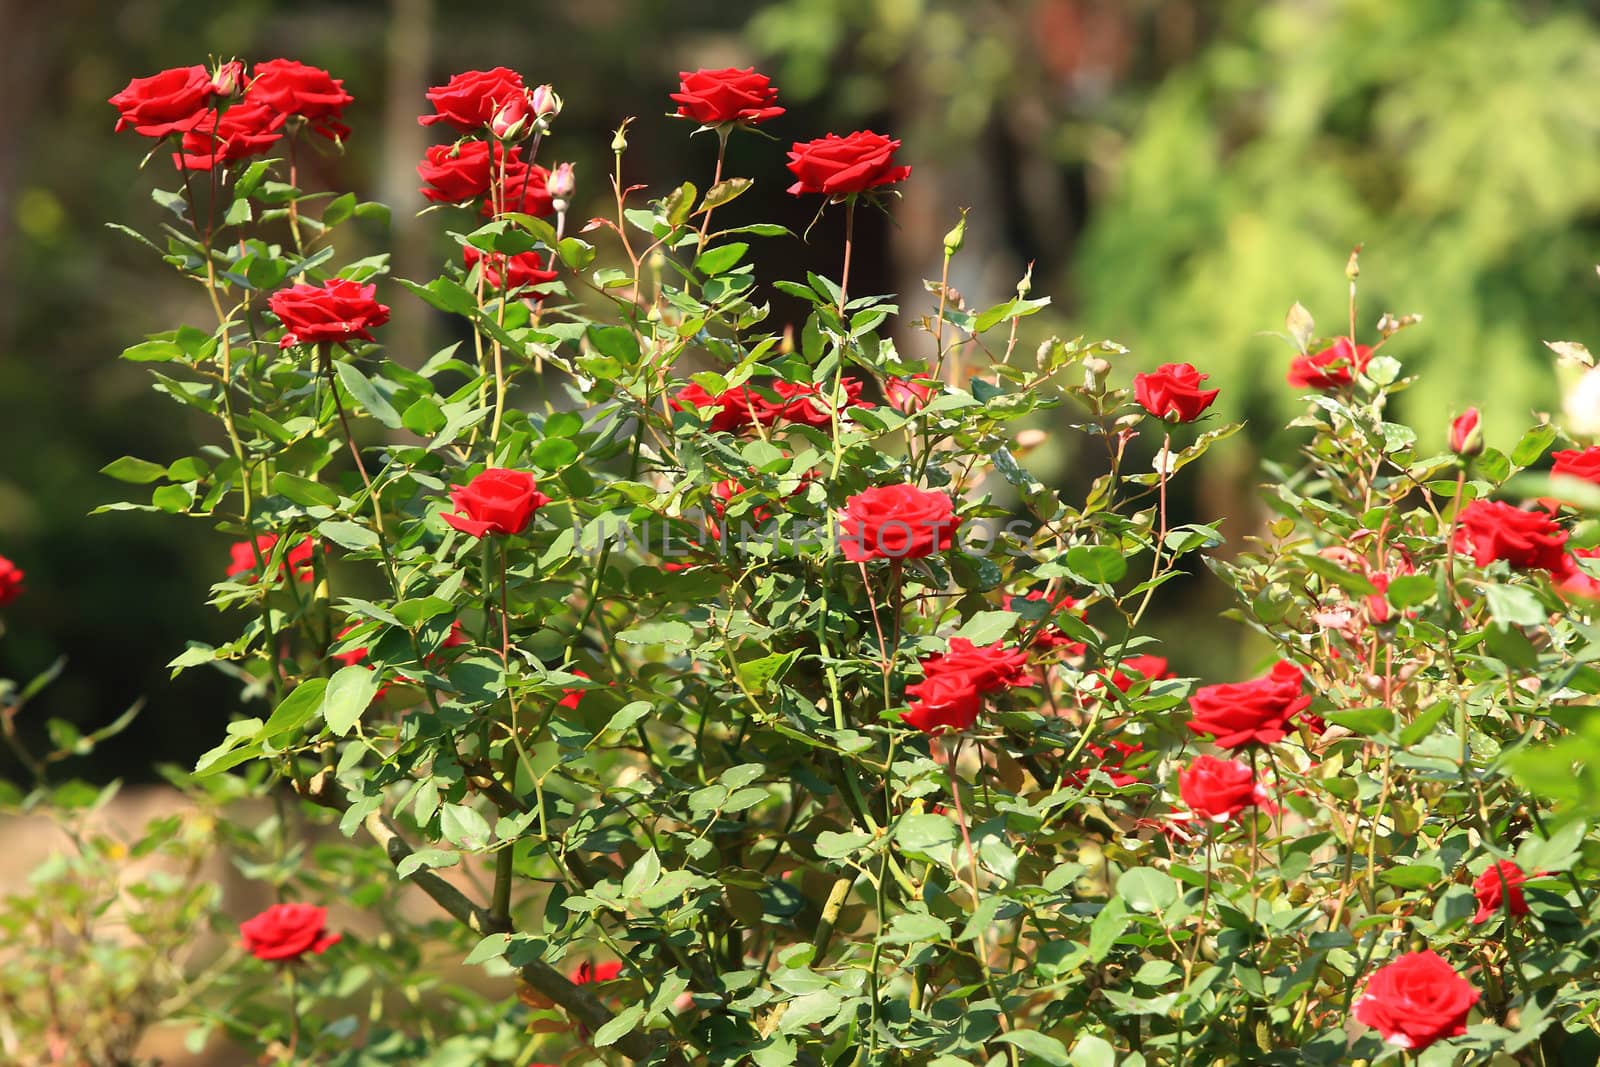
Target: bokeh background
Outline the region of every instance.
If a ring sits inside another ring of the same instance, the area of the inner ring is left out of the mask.
[[[757,179],[757,191],[726,211],[775,215],[799,232],[816,206],[783,196],[786,142],[866,126],[902,138],[914,173],[893,216],[864,226],[854,286],[915,296],[938,270],[940,239],[964,206],[973,210],[951,283],[980,306],[1006,298],[1031,261],[1034,296],[1051,295],[1054,307],[1027,322],[1026,345],[1049,333],[1113,337],[1132,348],[1121,374],[1174,359],[1196,362],[1224,389],[1219,408],[1250,426],[1183,481],[1178,506],[1194,517],[1228,516],[1231,536],[1249,532],[1256,459],[1293,451],[1295,435],[1279,429],[1298,402],[1282,380],[1290,350],[1271,334],[1297,299],[1334,335],[1346,317],[1345,259],[1362,242],[1362,329],[1369,332],[1382,311],[1425,316],[1392,350],[1425,379],[1398,414],[1442,441],[1445,418],[1471,402],[1483,407],[1491,443],[1509,444],[1535,411],[1559,404],[1556,372],[1540,340],[1600,338],[1600,129],[1600,3],[1520,0],[605,0],[455,4],[436,0],[130,0],[0,4],[7,59],[0,73],[0,548],[28,572],[29,594],[7,610],[0,677],[28,678],[65,654],[69,666],[32,713],[98,726],[142,696],[149,707],[135,728],[97,756],[96,774],[144,777],[153,758],[185,762],[215,741],[237,700],[227,679],[195,670],[170,681],[164,666],[190,638],[220,640],[227,625],[205,606],[208,585],[226,567],[227,539],[203,523],[127,513],[87,516],[126,490],[96,471],[118,455],[171,459],[210,428],[190,424],[117,354],[144,333],[206,318],[198,300],[106,221],[154,230],[162,214],[147,196],[166,168],[135,174],[144,143],[115,135],[107,98],[133,76],[213,57],[295,58],[331,69],[354,95],[348,152],[315,160],[304,182],[392,204],[393,234],[345,256],[393,248],[395,274],[425,279],[448,248],[437,216],[419,217],[414,166],[430,136],[415,123],[427,87],[462,69],[503,64],[556,86],[568,103],[546,157],[577,161],[580,215],[602,210],[612,128],[634,115],[626,177],[661,192],[686,177],[706,185],[715,146],[664,115],[680,68],[755,64],[772,75],[790,112],[769,125],[777,141],[735,137],[728,168]],[[1167,591],[1158,629],[1179,671],[1217,679],[1253,665],[1240,632],[1214,623],[1222,590],[1203,575]],[[383,338],[402,361],[418,361],[447,340],[444,323],[393,286],[394,321]],[[836,265],[836,219],[817,228],[809,246],[768,241],[760,273],[779,278]],[[1036,470],[1070,489],[1079,482],[1074,456],[1055,440],[1035,454]]]

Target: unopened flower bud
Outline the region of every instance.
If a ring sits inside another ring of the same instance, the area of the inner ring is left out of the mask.
[[[1103,388],[1107,377],[1111,369],[1111,363],[1099,357],[1088,357],[1083,362],[1085,373],[1085,384],[1086,388],[1099,389]]]
[[[517,140],[531,131],[531,106],[527,95],[523,94],[515,97],[498,108],[492,117],[490,123],[491,133],[497,138],[504,141]]]
[[[234,60],[219,64],[211,79],[211,89],[214,94],[221,97],[231,97],[237,95],[242,89],[245,83],[245,75],[244,64],[240,61]]]
[[[530,94],[530,101],[533,114],[540,120],[547,120],[559,115],[563,107],[563,101],[550,84],[544,84],[533,89]]]
[[[1464,458],[1475,456],[1482,452],[1484,445],[1479,413],[1476,408],[1470,408],[1451,422],[1449,436],[1449,448],[1457,455]]]
[[[1017,298],[1020,300],[1026,299],[1027,295],[1031,290],[1032,282],[1032,271],[1035,264],[1031,260],[1024,275],[1019,281],[1016,288]]]
[[[952,258],[961,248],[964,241],[965,226],[967,213],[967,209],[962,209],[959,221],[943,238],[943,247],[945,259]]]
[[[622,123],[616,131],[610,146],[613,153],[619,155],[627,150],[628,144],[626,132],[628,125],[632,121],[631,117]]]
[[[551,170],[546,187],[549,195],[556,204],[557,211],[564,211],[567,203],[575,192],[575,178],[573,166],[570,162],[562,162]]]

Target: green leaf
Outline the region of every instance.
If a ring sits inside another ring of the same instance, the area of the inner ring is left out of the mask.
[[[568,466],[577,460],[580,454],[578,446],[568,438],[558,437],[548,437],[540,442],[534,449],[531,457],[534,464],[544,470],[557,471]]]
[[[752,179],[741,177],[735,177],[720,181],[707,190],[700,207],[694,213],[699,214],[730,202],[748,190],[754,184]]]
[[[359,550],[378,546],[379,540],[375,532],[354,522],[342,520],[327,520],[320,523],[317,527],[318,534],[344,548],[351,550]]]
[[[122,359],[135,362],[163,362],[180,360],[186,357],[183,349],[174,342],[165,340],[148,340],[125,349],[121,354]]]
[[[335,227],[352,216],[356,207],[357,199],[354,193],[345,193],[331,200],[324,209],[321,220],[324,226],[328,228]]]
[[[1511,461],[1515,467],[1526,467],[1538,460],[1554,441],[1557,433],[1555,425],[1545,424],[1529,429],[1511,452]]]
[[[1393,713],[1386,708],[1372,707],[1326,712],[1323,717],[1329,722],[1342,726],[1356,733],[1368,736],[1390,731],[1395,723]]]
[[[625,1007],[609,1021],[596,1030],[591,1040],[595,1048],[606,1048],[633,1030],[644,1016],[645,1006],[641,1003],[634,1003]]]
[[[1405,889],[1419,889],[1435,884],[1442,876],[1442,870],[1437,866],[1419,863],[1403,865],[1378,872],[1380,880],[1388,884]]]
[[[412,403],[401,415],[401,423],[408,430],[421,436],[431,436],[445,427],[449,420],[433,397],[424,396]]]
[[[345,736],[370,705],[381,684],[381,677],[370,668],[356,664],[341,667],[328,682],[322,705],[322,713],[329,729],[337,736]]]
[[[440,807],[440,833],[446,841],[473,850],[480,850],[487,847],[491,834],[491,829],[485,818],[474,808],[461,804],[447,803]]]
[[[321,710],[328,680],[319,677],[304,680],[276,707],[257,735],[261,739],[277,744],[281,738],[298,730]]]
[[[460,861],[460,854],[454,851],[439,849],[418,849],[401,860],[396,866],[396,875],[403,880],[422,868],[436,869],[456,866]]]
[[[1437,586],[1433,576],[1422,574],[1401,576],[1391,580],[1386,594],[1390,604],[1399,609],[1411,608],[1425,603],[1434,598],[1437,592]]]
[[[685,651],[695,635],[693,629],[686,623],[674,620],[669,620],[645,624],[617,633],[617,639],[626,643],[638,645],[661,645],[674,650]]]
[[[648,701],[641,700],[628,703],[616,712],[607,723],[602,732],[613,733],[620,733],[631,728],[651,711],[653,705]]]
[[[403,426],[402,418],[374,385],[355,365],[347,362],[336,362],[335,367],[339,380],[362,408],[388,428],[397,430]]]
[[[1076,546],[1068,550],[1066,557],[1066,566],[1090,584],[1107,585],[1114,583],[1124,577],[1127,571],[1127,558],[1123,552],[1110,546],[1095,545],[1091,546]]]
[[[734,242],[729,244],[707,250],[696,259],[693,266],[694,270],[709,277],[720,275],[737,265],[748,251],[749,244],[741,242]]]
[[[1546,610],[1531,590],[1521,586],[1495,585],[1487,585],[1484,590],[1487,607],[1494,621],[1505,626],[1538,626],[1545,622],[1547,615]]]
[[[967,639],[977,645],[991,644],[1005,636],[1020,618],[1018,612],[991,610],[977,612],[953,635]]]
[[[632,331],[624,327],[616,326],[590,326],[586,332],[590,345],[599,353],[616,360],[626,366],[634,366],[639,362],[640,352],[638,340]]]
[[[1447,701],[1441,701],[1426,709],[1402,729],[1399,735],[1399,742],[1404,747],[1410,747],[1431,733],[1436,726],[1450,710],[1451,706]]]
[[[315,481],[280,471],[273,478],[271,484],[274,491],[295,503],[307,507],[316,506],[337,507],[340,497],[334,490]]]
[[[738,663],[739,676],[745,687],[755,692],[760,692],[766,689],[768,685],[781,680],[801,654],[800,650],[792,650],[788,652],[774,654],[754,660]]]
[[[1137,867],[1126,871],[1117,879],[1116,892],[1132,911],[1141,913],[1162,912],[1176,902],[1180,894],[1176,882],[1164,872],[1148,867]]]
[[[958,837],[958,827],[949,816],[937,814],[911,814],[902,817],[894,826],[894,841],[903,848],[916,851],[927,851],[952,844]]]
[[[1378,591],[1366,577],[1346,569],[1326,557],[1311,553],[1304,553],[1297,556],[1301,563],[1310,571],[1348,592],[1361,596],[1372,595]]]
[[[1517,852],[1516,862],[1528,874],[1544,871],[1555,873],[1563,873],[1570,870],[1576,861],[1588,826],[1581,818],[1565,824],[1547,839],[1532,833],[1524,839]]]
[[[1092,1034],[1082,1034],[1071,1050],[1068,1062],[1074,1067],[1116,1067],[1115,1047],[1104,1039]]]
[[[1066,1047],[1060,1040],[1037,1031],[1025,1030],[1013,1030],[998,1036],[997,1041],[1010,1044],[1025,1051],[1030,1055],[1038,1057],[1054,1067],[1064,1067],[1068,1062],[1068,1055]]]
[[[159,464],[129,456],[124,456],[102,467],[99,472],[120,481],[137,484],[153,482],[166,476],[167,468]]]

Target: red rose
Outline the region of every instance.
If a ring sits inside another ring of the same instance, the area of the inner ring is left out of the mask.
[[[595,963],[584,961],[571,974],[571,981],[579,985],[612,981],[620,975],[623,968],[621,961],[610,961]]]
[[[680,91],[669,95],[671,99],[679,104],[677,115],[693,119],[703,125],[716,125],[735,122],[753,125],[784,114],[785,108],[772,106],[778,91],[770,85],[770,79],[751,68],[743,70],[728,68],[719,70],[701,70],[693,72],[680,72]]]
[[[1021,651],[1007,648],[999,641],[983,646],[977,646],[968,639],[957,637],[951,639],[946,653],[930,657],[920,661],[924,676],[928,678],[956,675],[964,676],[980,693],[1021,683],[1024,679],[1026,670],[1026,654]]]
[[[563,690],[563,696],[558,702],[558,707],[574,710],[579,708],[586,690],[582,688],[568,688]],[[582,669],[575,669],[569,672],[581,678],[589,679],[590,675]]]
[[[1187,725],[1194,733],[1214,735],[1217,746],[1231,749],[1254,743],[1271,744],[1283,739],[1290,730],[1290,721],[1311,704],[1311,696],[1302,694],[1301,676],[1290,677],[1275,673],[1247,682],[1215,685],[1200,688],[1191,695],[1189,703],[1194,716]]]
[[[249,576],[244,579],[247,584],[254,584],[260,577],[257,554],[262,562],[269,562],[274,548],[280,539],[277,534],[263,534],[253,541],[237,542],[230,547],[230,564],[226,572],[227,577]],[[308,536],[286,551],[277,571],[277,580],[282,581],[287,572],[292,571],[299,582],[313,581],[312,560],[315,548],[314,539]]]
[[[1560,450],[1551,454],[1554,461],[1551,472],[1552,476],[1564,476],[1600,485],[1600,446],[1592,446],[1583,450]]]
[[[796,142],[790,151],[787,166],[798,180],[787,189],[792,194],[818,193],[831,196],[855,194],[904,180],[912,172],[909,166],[895,165],[893,155],[902,143],[869,131],[859,131],[842,138],[834,134],[808,142]]]
[[[523,163],[517,158],[520,150],[513,150],[508,159],[504,177],[501,210],[506,213],[516,212],[543,218],[553,217],[556,213],[553,198],[549,190],[551,172],[540,165]],[[485,218],[493,216],[495,206],[486,198],[480,212]]]
[[[1451,422],[1449,434],[1449,449],[1459,456],[1468,457],[1481,453],[1484,444],[1480,424],[1480,417],[1477,408],[1470,408]]]
[[[907,483],[888,486],[870,488],[847,499],[840,521],[841,549],[846,559],[853,562],[864,562],[876,559],[920,558],[950,549],[958,523],[951,498],[946,493],[923,490]]]
[[[1600,558],[1600,546],[1591,548],[1573,550],[1570,556],[1564,558],[1562,568],[1552,573],[1559,591],[1570,596],[1577,596],[1592,600],[1600,600],[1600,579],[1596,579],[1578,565],[1577,560]]]
[[[287,59],[275,59],[256,64],[246,92],[246,101],[259,103],[286,117],[298,117],[307,121],[318,134],[331,139],[347,138],[351,130],[341,120],[343,108],[353,102],[353,97],[343,89],[343,81],[332,77],[328,71]]]
[[[1122,788],[1138,781],[1138,776],[1121,770],[1128,757],[1143,752],[1142,743],[1127,743],[1114,740],[1109,748],[1090,743],[1085,745],[1085,750],[1099,763],[1097,768],[1084,768],[1067,772],[1065,779],[1081,788],[1087,786],[1095,769],[1107,775],[1115,787]]]
[[[490,289],[499,290],[505,287],[505,279],[509,278],[509,291],[514,291],[530,286],[546,284],[555,280],[558,276],[557,271],[544,269],[544,256],[535,250],[506,257],[504,253],[485,253],[472,245],[464,245],[464,261],[469,271],[481,261],[483,265],[483,278]]]
[[[940,388],[940,383],[934,379],[922,376],[914,376],[910,378],[890,377],[886,379],[884,390],[886,400],[890,408],[899,413],[909,415],[921,409]]]
[[[227,165],[264,152],[281,139],[285,117],[263,105],[247,101],[235,105],[223,112],[207,111],[202,114],[200,121],[183,134],[180,153],[173,153],[174,164],[181,170],[208,171],[220,164]]]
[[[23,591],[23,581],[25,577],[25,572],[19,568],[8,558],[0,555],[0,606],[6,605],[18,598]]]
[[[426,183],[420,191],[426,199],[436,203],[461,204],[488,195],[494,175],[493,169],[498,167],[502,155],[498,147],[494,152],[495,164],[491,165],[491,147],[489,142],[471,140],[449,145],[430,146],[426,151],[424,161],[417,166],[418,175]],[[509,173],[512,157],[508,157],[505,165]]]
[[[1224,823],[1235,817],[1246,808],[1260,804],[1266,799],[1265,790],[1256,782],[1249,766],[1237,760],[1225,760],[1202,754],[1179,774],[1179,794],[1194,816],[1217,823]]]
[[[1489,866],[1472,884],[1478,907],[1472,921],[1477,924],[1486,922],[1502,911],[1511,916],[1528,915],[1529,909],[1520,886],[1527,879],[1520,867],[1512,861],[1503,860]]]
[[[1350,385],[1356,373],[1365,371],[1372,357],[1372,347],[1364,345],[1353,345],[1350,338],[1340,337],[1331,345],[1315,353],[1297,357],[1292,361],[1287,381],[1292,387],[1324,390]]]
[[[1568,566],[1565,550],[1568,536],[1545,510],[1525,511],[1499,501],[1475,500],[1459,513],[1456,537],[1456,550],[1470,552],[1477,566],[1484,567],[1497,560],[1505,560],[1516,570],[1540,569],[1558,574],[1564,573]]]
[[[294,960],[309,952],[319,955],[341,939],[341,934],[326,931],[326,908],[301,903],[275,904],[240,926],[244,947],[258,959],[269,961]]]
[[[1030,647],[1047,653],[1062,649],[1067,657],[1082,655],[1087,647],[1081,642],[1074,640],[1054,625],[1045,625],[1034,635]],[[1005,610],[1017,611],[1017,601],[1042,601],[1045,597],[1044,590],[1032,590],[1022,597],[1006,596],[1003,602]],[[1049,606],[1052,614],[1073,610],[1077,605],[1077,601],[1069,595],[1061,594],[1054,598]],[[1084,612],[1078,611],[1077,615],[1081,618]]]
[[[1221,390],[1204,390],[1199,387],[1210,376],[1199,373],[1193,365],[1186,363],[1162,364],[1155,372],[1137,374],[1134,379],[1135,399],[1150,414],[1162,419],[1181,423],[1194,422],[1212,403]]]
[[[751,396],[748,390],[743,387],[728,390],[716,395],[711,394],[697,383],[689,383],[670,397],[671,406],[679,410],[721,407],[720,411],[710,417],[708,429],[714,432],[739,432],[754,424],[750,406]]]
[[[821,429],[831,427],[834,417],[832,404],[823,394],[823,385],[792,383],[779,380],[769,384],[766,388],[777,394],[777,401],[769,400],[754,391],[749,391],[749,407],[753,418],[763,425],[772,425],[781,419]],[[844,406],[867,406],[860,399],[863,384],[855,378],[843,378],[842,385],[845,396]]]
[[[1441,1039],[1465,1034],[1467,1019],[1480,994],[1443,959],[1431,950],[1404,954],[1374,972],[1354,1006],[1354,1017],[1360,1022],[1379,1031],[1385,1042],[1404,1049],[1421,1050]]]
[[[440,646],[441,649],[449,649],[468,645],[471,641],[462,624],[459,620],[455,619]]]
[[[932,735],[942,731],[963,732],[973,725],[983,705],[982,696],[969,676],[962,674],[939,674],[907,687],[906,694],[910,699],[907,711],[901,714],[902,721],[921,732]]]
[[[537,484],[532,474],[523,471],[493,468],[482,472],[465,486],[453,487],[450,494],[456,512],[441,515],[445,522],[461,531],[480,538],[489,533],[511,535],[518,534],[527,529],[537,509],[550,502],[550,498],[537,491]]]
[[[114,130],[118,132],[130,126],[140,135],[157,138],[192,129],[206,117],[211,99],[216,94],[211,75],[203,65],[168,69],[152,76],[132,79],[126,87],[108,100],[120,113]]]
[[[518,97],[527,97],[528,89],[518,73],[503,67],[496,67],[488,71],[468,71],[452,76],[445,85],[430,88],[426,95],[437,113],[418,117],[419,124],[426,126],[445,121],[463,131],[471,131],[488,126],[498,110]]]
[[[370,330],[388,322],[390,309],[375,300],[376,287],[347,279],[335,279],[318,286],[303,282],[274,292],[269,300],[269,308],[285,327],[280,347],[347,342],[353,338],[373,342]]]
[[[1154,681],[1169,678],[1173,676],[1168,667],[1168,662],[1165,658],[1151,655],[1133,655],[1123,659],[1118,667],[1110,675],[1110,682],[1122,692],[1127,692],[1137,680]]]

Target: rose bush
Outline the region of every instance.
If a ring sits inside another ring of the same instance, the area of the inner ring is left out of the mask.
[[[218,581],[214,602],[240,623],[236,639],[184,650],[173,669],[212,665],[240,681],[244,706],[193,772],[209,789],[268,794],[354,839],[347,848],[284,849],[250,868],[312,921],[264,924],[297,962],[244,964],[206,1022],[283,1060],[343,1063],[984,1064],[1344,1063],[1424,1049],[1425,1063],[1595,1061],[1597,844],[1568,781],[1587,782],[1595,630],[1571,586],[1598,537],[1573,504],[1519,507],[1575,480],[1529,473],[1562,434],[1544,422],[1506,451],[1471,440],[1476,424],[1412,429],[1389,417],[1407,385],[1394,338],[1415,319],[1383,315],[1371,339],[1321,338],[1304,307],[1290,312],[1284,375],[1307,395],[1300,465],[1270,468],[1262,521],[1174,523],[1168,487],[1238,426],[1203,424],[1213,398],[1204,365],[1137,360],[1115,343],[1022,338],[1040,297],[975,308],[941,279],[925,307],[851,288],[854,235],[912,174],[893,139],[867,131],[794,143],[790,194],[819,197],[814,239],[837,244],[839,277],[756,278],[749,243],[796,238],[771,223],[725,220],[753,183],[722,175],[728,138],[776,117],[771,84],[748,71],[689,72],[672,100],[719,138],[713,177],[644,199],[621,181],[630,123],[616,130],[610,195],[581,220],[572,168],[536,162],[560,98],[502,67],[459,75],[430,92],[421,123],[449,130],[421,167],[456,253],[433,278],[389,279],[385,257],[339,261],[340,226],[382,227],[382,207],[303,191],[284,160],[211,153],[217,182],[154,192],[176,219],[161,257],[209,295],[216,326],[155,334],[124,354],[156,367],[164,394],[219,423],[223,446],[174,460],[118,459],[108,473],[155,488],[134,507],[201,519],[260,558]],[[1147,623],[1169,581],[1204,568],[1228,585],[1263,672],[1254,679],[1173,677]],[[115,103],[124,122],[179,140],[242,109],[181,72],[136,81]],[[470,341],[404,367],[382,351],[388,301],[413,299],[459,321]],[[1091,487],[1071,500],[1028,469],[1039,423],[1082,442]],[[484,971],[476,991],[434,988],[430,969],[450,957]],[[431,897],[442,921],[418,924],[397,902],[401,885]],[[504,290],[506,256],[521,260],[539,291]],[[342,899],[377,913],[377,930],[339,924]],[[308,117],[269,130],[289,144],[317,132]],[[794,323],[774,320],[773,292],[805,309]],[[944,240],[943,280],[964,239],[960,223]],[[261,582],[284,562],[313,580]]]

